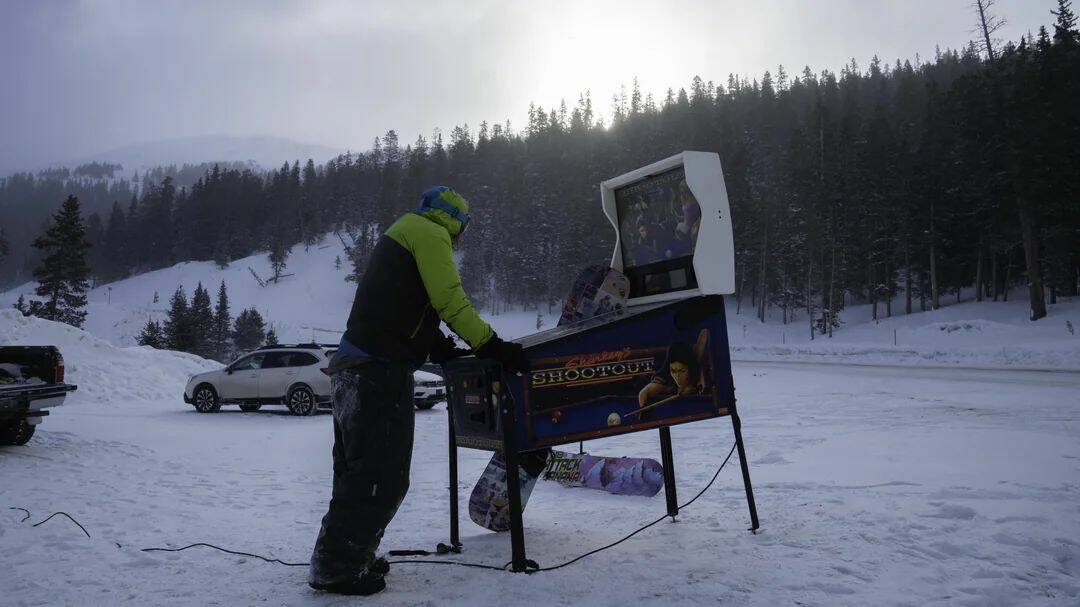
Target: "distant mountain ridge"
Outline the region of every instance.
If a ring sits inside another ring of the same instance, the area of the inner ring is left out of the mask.
[[[122,175],[130,176],[135,170],[141,173],[153,168],[172,165],[197,164],[207,162],[251,162],[263,169],[274,169],[286,162],[313,160],[318,164],[323,164],[346,150],[318,144],[306,143],[285,138],[266,136],[238,137],[212,135],[159,140],[133,144],[98,153],[58,162],[51,165],[72,168],[92,162],[105,162],[123,165]]]

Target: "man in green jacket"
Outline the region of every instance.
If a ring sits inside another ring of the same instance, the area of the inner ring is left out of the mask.
[[[436,186],[423,192],[418,210],[393,222],[377,243],[363,277],[359,282],[345,333],[331,364],[334,428],[332,497],[313,551],[308,581],[313,588],[343,594],[372,594],[384,589],[388,563],[374,555],[385,529],[408,490],[414,427],[412,372],[429,358],[439,364],[469,351],[457,348],[453,339],[442,334],[438,326],[442,320],[480,357],[495,359],[510,373],[527,371],[529,363],[519,344],[502,341],[474,310],[463,289],[451,250],[471,223],[466,200],[448,187]]]

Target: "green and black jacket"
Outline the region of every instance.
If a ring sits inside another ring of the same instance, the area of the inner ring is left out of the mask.
[[[348,342],[374,357],[419,366],[426,360],[436,340],[441,339],[439,324],[441,319],[474,350],[486,343],[494,334],[490,326],[479,317],[463,290],[459,273],[452,254],[452,239],[459,235],[462,224],[443,211],[430,210],[421,215],[412,213],[402,216],[381,236],[374,249],[365,274],[359,282],[344,337]]]

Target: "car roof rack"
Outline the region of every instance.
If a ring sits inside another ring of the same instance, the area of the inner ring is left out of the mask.
[[[255,351],[278,349],[286,349],[290,348],[297,349],[315,349],[338,348],[338,344],[301,343],[296,344],[280,344],[272,346],[262,346],[256,349]]]

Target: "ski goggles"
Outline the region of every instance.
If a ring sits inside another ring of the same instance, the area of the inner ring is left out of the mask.
[[[435,197],[424,199],[421,204],[421,212],[428,209],[434,209],[441,210],[460,222],[462,227],[459,233],[462,234],[466,231],[471,222],[471,215],[462,211],[453,205]]]

